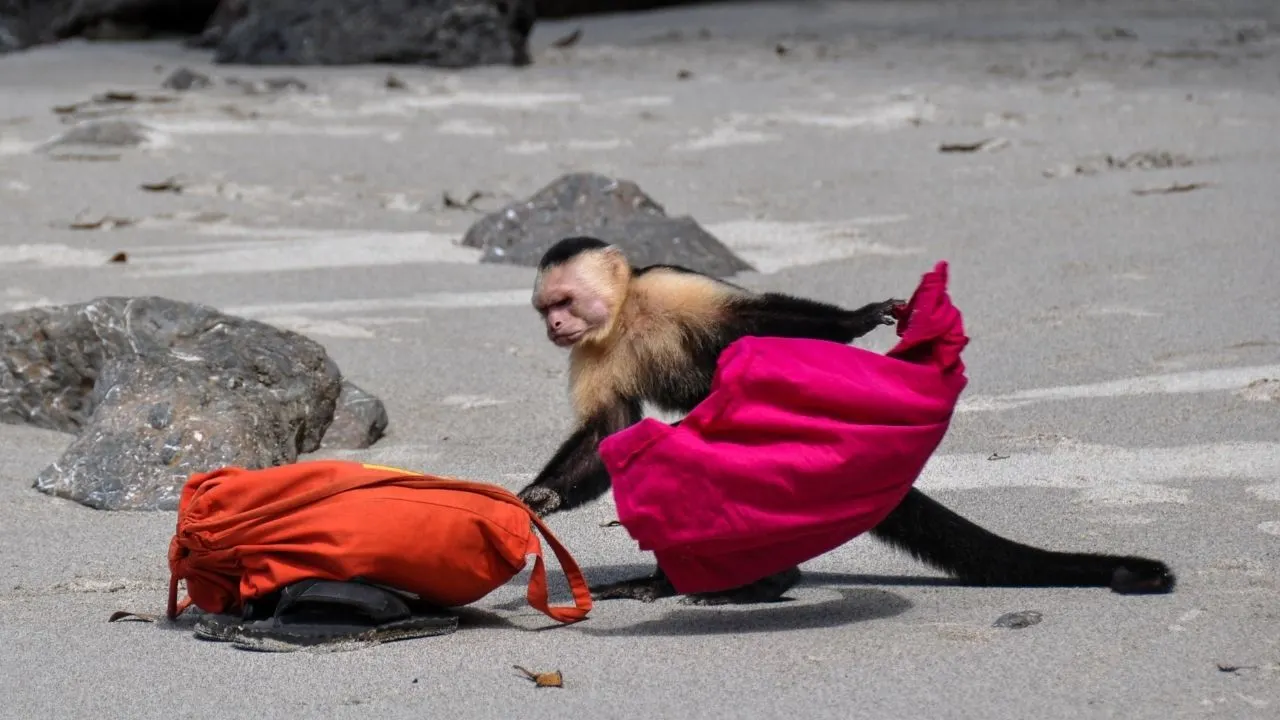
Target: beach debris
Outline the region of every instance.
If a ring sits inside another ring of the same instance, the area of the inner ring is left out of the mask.
[[[90,220],[77,220],[70,223],[68,227],[74,230],[111,230],[130,226],[136,224],[137,221],[132,218],[104,215],[96,219]]]
[[[208,76],[185,67],[181,67],[170,74],[161,84],[163,88],[180,91],[185,91],[208,88],[213,85],[212,79]]]
[[[89,147],[108,148],[138,147],[151,144],[157,137],[156,131],[150,126],[135,120],[115,118],[116,119],[90,119],[77,124],[42,144],[37,150],[48,153],[67,147],[85,146]]]
[[[583,28],[579,27],[570,33],[552,42],[550,46],[558,48],[567,48],[576,44],[581,39],[583,32]]]
[[[513,665],[514,669],[518,670],[529,679],[534,682],[536,687],[563,687],[563,680],[562,673],[558,670],[549,672],[535,673],[524,668],[518,665]]]
[[[1170,185],[1157,187],[1133,189],[1131,192],[1135,195],[1140,196],[1144,196],[1162,194],[1172,194],[1188,192],[1203,188],[1208,187],[1209,183],[1199,182],[1191,183],[1175,183]]]
[[[328,442],[335,448],[359,433],[343,425],[363,421],[369,423],[358,446],[366,446],[384,425],[378,399],[347,384],[324,347],[304,336],[196,304],[148,296],[139,297],[101,297],[84,303],[34,308],[0,314],[0,420],[76,435],[59,458],[39,472],[33,484],[38,491],[102,510],[175,510],[183,485],[192,473],[231,465],[260,469],[296,461],[300,453],[317,451],[332,424],[340,429]]]
[[[618,527],[623,525],[619,520],[614,520],[608,521],[600,524],[599,526],[603,528]]]
[[[692,72],[686,69],[681,69],[677,71],[676,76],[678,80],[686,80],[692,78],[693,74]]]
[[[51,160],[59,162],[106,162],[119,161],[122,156],[116,153],[57,153],[49,156]]]
[[[656,264],[676,264],[708,274],[723,277],[754,269],[689,216],[669,217],[663,207],[646,194],[632,181],[589,172],[562,175],[527,198],[509,204],[483,216],[467,230],[459,244],[483,250],[480,262],[535,266],[547,249],[563,238],[574,235],[590,235],[618,246],[636,266]]]
[[[167,95],[155,95],[143,94],[133,91],[126,91],[110,90],[95,96],[92,101],[99,104],[124,103],[150,103],[159,104],[176,102],[178,98]]]
[[[1261,378],[1250,383],[1235,393],[1236,396],[1248,401],[1265,402],[1269,401],[1280,402],[1280,378]]]
[[[241,89],[246,95],[261,95],[288,92],[305,92],[309,89],[305,82],[296,78],[286,76],[269,78],[253,79],[247,80],[235,77],[226,78],[226,84]]]
[[[384,88],[392,90],[408,90],[408,85],[401,78],[393,73],[389,73],[384,80]]]
[[[110,90],[99,94],[86,101],[54,106],[52,110],[56,115],[87,118],[117,115],[124,113],[130,105],[141,103],[160,104],[176,102],[178,98],[168,95],[152,95],[129,91]]]
[[[1154,170],[1186,167],[1194,164],[1191,158],[1182,154],[1156,150],[1146,150],[1132,153],[1123,157],[1109,154],[1088,158],[1074,164],[1064,164],[1044,171],[1045,177],[1062,177],[1074,175],[1095,175],[1107,170]]]
[[[119,251],[114,254],[108,259],[108,263],[115,264],[122,264],[128,262],[128,257],[127,253],[123,251]]]
[[[157,622],[161,619],[159,615],[126,611],[116,611],[109,617],[108,622],[115,622],[123,620],[130,620],[151,623]]]
[[[1007,147],[1010,143],[1009,139],[996,137],[967,143],[944,143],[939,146],[939,151],[943,153],[970,153],[982,151],[991,152]]]
[[[449,191],[442,192],[442,203],[445,208],[460,209],[474,209],[474,203],[480,199],[489,195],[482,191],[474,191],[464,200],[458,200],[451,196]]]
[[[990,461],[995,461],[1007,459],[1011,456],[1007,455],[1002,455],[997,452],[993,452],[987,459]]]
[[[1021,629],[1035,625],[1041,622],[1042,618],[1042,614],[1036,611],[1026,610],[1027,611],[1010,612],[1001,616],[993,623],[993,627],[1012,629]]]
[[[158,182],[148,183],[144,183],[140,185],[140,189],[150,192],[166,192],[179,193],[184,189],[176,177],[171,177]]]
[[[1115,26],[1113,27],[1099,28],[1096,32],[1097,37],[1104,41],[1127,40],[1135,40],[1138,36],[1134,31],[1123,27]]]

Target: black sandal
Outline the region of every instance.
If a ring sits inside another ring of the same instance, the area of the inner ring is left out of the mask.
[[[193,631],[197,638],[231,643],[239,649],[273,652],[286,652],[312,647],[342,643],[375,644],[413,638],[450,634],[458,628],[458,618],[405,592],[356,579],[347,582],[310,579],[291,584],[271,595],[246,604],[242,615],[204,615],[196,621]]]

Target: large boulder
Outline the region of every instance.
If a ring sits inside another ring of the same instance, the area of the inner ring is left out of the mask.
[[[201,32],[220,0],[0,0],[0,51],[20,49],[73,37],[85,37],[97,39],[137,39],[168,34],[186,35]]]
[[[0,52],[76,37],[107,39],[135,39],[171,34],[190,36],[194,45],[215,48],[216,62],[261,65],[338,65],[376,63],[416,64],[452,68],[499,64],[523,65],[529,63],[528,37],[535,21],[534,0],[0,0]]]
[[[73,305],[29,309],[0,315],[0,421],[58,430],[77,435],[62,456],[38,475],[33,485],[40,491],[104,510],[174,510],[188,475],[230,465],[259,469],[288,463],[322,446],[365,447],[375,441],[387,424],[380,401],[343,380],[339,369],[319,344],[299,334],[217,312],[214,308],[155,297],[107,297]],[[340,433],[331,439],[326,432],[337,422]]]
[[[215,62],[263,65],[341,65],[375,63],[417,64],[453,68],[500,64],[519,65],[529,64],[528,37],[534,22],[532,0],[256,0],[248,5],[247,13],[223,32],[215,53]]]
[[[461,245],[482,249],[481,262],[535,266],[547,249],[564,237],[579,235],[593,236],[618,246],[634,265],[675,264],[714,276],[725,277],[754,269],[689,216],[669,217],[661,206],[641,190],[634,182],[593,173],[575,173],[561,176],[527,199],[510,204],[483,217],[470,227],[461,241]]]

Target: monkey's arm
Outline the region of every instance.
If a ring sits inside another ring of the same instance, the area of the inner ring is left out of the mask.
[[[835,305],[779,293],[764,293],[736,300],[731,307],[732,323],[742,335],[812,338],[847,343],[870,332],[880,325],[893,325],[896,321],[893,312],[895,306],[905,304],[903,300],[893,299],[868,304],[852,311]]]
[[[598,498],[610,488],[610,477],[597,451],[598,445],[608,436],[639,422],[644,415],[639,400],[621,399],[586,419],[561,445],[548,463],[535,479],[518,493],[518,497],[542,517],[554,512],[572,509]]]

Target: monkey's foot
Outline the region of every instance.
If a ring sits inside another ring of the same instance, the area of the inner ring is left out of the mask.
[[[767,577],[745,586],[724,591],[689,595],[680,600],[680,604],[706,606],[734,604],[750,604],[778,602],[783,595],[797,584],[801,576],[801,571],[797,566],[785,571]]]
[[[637,600],[647,603],[651,603],[658,599],[673,596],[676,592],[664,575],[654,575],[591,587],[593,600],[625,599]]]
[[[1155,594],[1172,592],[1176,584],[1176,576],[1163,562],[1142,558],[1127,558],[1113,573],[1110,585],[1111,590],[1119,594]]]
[[[528,486],[518,494],[518,498],[533,510],[539,517],[543,517],[554,512],[562,506],[562,498],[559,493],[544,486]]]

